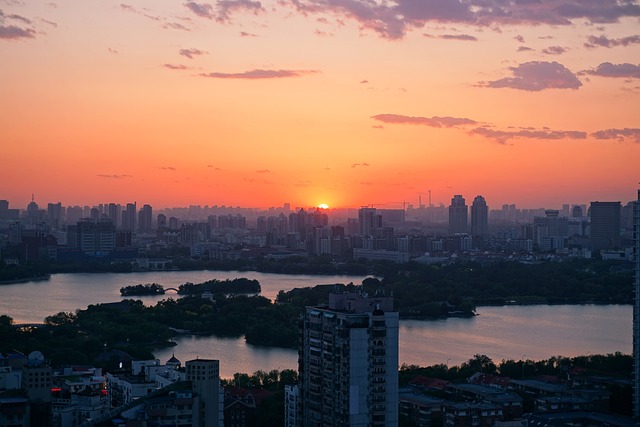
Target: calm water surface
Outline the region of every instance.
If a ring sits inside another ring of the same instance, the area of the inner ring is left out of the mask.
[[[530,306],[480,307],[475,318],[454,318],[432,321],[404,320],[400,322],[399,362],[424,366],[439,363],[459,365],[477,354],[485,354],[497,362],[503,359],[522,359],[539,360],[558,355],[571,356],[620,352],[630,354],[632,346],[632,307],[628,305],[569,305],[553,306],[538,305]],[[329,276],[285,275],[251,272],[196,271],[192,272],[77,274],[55,274],[49,281],[0,286],[0,314],[10,315],[16,323],[42,322],[45,316],[62,311],[73,311],[95,303],[120,301],[119,289],[127,285],[156,282],[166,287],[176,287],[186,282],[198,283],[213,279],[221,280],[242,277],[259,280],[263,296],[273,299],[280,290],[331,283],[361,283],[363,276]],[[164,363],[173,354],[183,362],[197,357],[220,359],[221,377],[230,377],[236,372],[251,373],[259,369],[297,369],[297,351],[257,347],[246,344],[244,339],[184,336],[176,338],[177,346],[155,352],[157,357]],[[173,295],[165,295],[139,298],[149,305]]]

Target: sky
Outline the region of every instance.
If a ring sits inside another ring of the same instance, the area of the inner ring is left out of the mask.
[[[640,185],[640,1],[617,0],[155,0],[139,1],[77,0],[0,0],[0,199],[10,200],[11,207],[25,208],[33,195],[40,204],[60,201],[63,205],[136,202],[160,208],[198,204],[255,207],[282,206],[314,206],[399,208],[405,203],[429,203],[448,205],[454,194],[462,194],[469,202],[481,194],[492,209],[510,202],[524,208],[557,207],[563,203],[633,200]]]

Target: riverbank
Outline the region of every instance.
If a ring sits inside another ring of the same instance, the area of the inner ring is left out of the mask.
[[[0,280],[0,285],[14,284],[32,282],[49,280],[52,276],[49,274],[44,274],[46,275],[42,275],[27,277],[19,278],[7,280]]]

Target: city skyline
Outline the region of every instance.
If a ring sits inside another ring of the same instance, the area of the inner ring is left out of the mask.
[[[369,2],[359,0],[127,2],[114,4],[96,1],[38,2],[0,1],[0,92],[5,100],[0,106],[4,163],[0,173],[0,193],[14,206],[26,206],[35,192],[37,200],[96,205],[105,201],[136,201],[158,207],[214,204],[232,206],[309,206],[398,208],[407,203],[446,205],[455,193],[470,201],[482,194],[491,209],[511,202],[528,209],[594,201],[631,201],[639,181],[640,135],[637,108],[640,92],[640,36],[638,30],[639,2],[572,2],[565,0],[526,2]]]

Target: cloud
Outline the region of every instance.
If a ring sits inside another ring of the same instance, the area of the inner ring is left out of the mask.
[[[6,15],[0,8],[0,39],[11,40],[15,40],[27,38],[35,38],[36,30],[29,28],[23,28],[22,25],[30,25],[33,23],[28,18],[15,14]],[[18,21],[18,25],[9,24],[5,24],[6,20]]]
[[[57,26],[59,25],[55,22],[40,18],[41,22],[42,22],[55,28],[59,27]]]
[[[582,84],[575,74],[557,62],[532,61],[521,64],[516,67],[510,67],[514,77],[506,77],[498,80],[486,82],[481,82],[480,86],[492,88],[509,88],[530,91],[539,91],[547,89],[578,89]]]
[[[260,1],[244,0],[218,0],[217,4],[218,6],[218,15],[216,19],[221,22],[230,22],[231,14],[237,11],[245,11],[250,12],[256,15],[264,10]]]
[[[560,55],[566,52],[567,50],[566,48],[559,46],[551,46],[547,48],[542,50],[542,53],[549,55]]]
[[[180,49],[179,54],[188,58],[191,59],[195,56],[203,55],[207,53],[207,52],[198,49],[192,48],[188,49]]]
[[[454,35],[450,34],[438,35],[424,34],[425,37],[432,38],[437,38],[447,40],[473,41],[477,41],[478,40],[475,36],[464,34]]]
[[[12,15],[8,15],[7,18],[19,21],[25,24],[30,25],[32,24],[31,20],[29,20],[29,19],[16,14],[10,14]]]
[[[634,0],[537,0],[533,1],[523,0],[514,1],[496,0],[397,0],[393,2],[368,0],[291,0],[290,3],[301,13],[307,15],[334,15],[338,19],[347,19],[357,22],[362,30],[372,31],[385,38],[394,39],[403,38],[407,31],[417,28],[421,28],[428,23],[446,23],[479,26],[496,29],[506,25],[571,25],[573,20],[584,19],[591,23],[607,23],[618,22],[621,18],[640,16],[640,6]]]
[[[589,36],[586,43],[583,45],[588,48],[604,47],[609,48],[619,46],[627,46],[640,43],[640,35],[636,35],[615,39],[611,39],[604,35],[599,36]]]
[[[191,1],[184,4],[185,8],[186,7],[199,17],[210,19],[215,19],[215,14],[213,8],[210,4],[204,3],[198,3]]]
[[[241,37],[258,37],[258,35],[250,33],[243,31],[241,32],[240,33]]]
[[[265,11],[260,1],[246,0],[217,0],[215,9],[211,4],[205,3],[198,3],[194,1],[190,1],[184,4],[185,6],[195,14],[200,17],[217,21],[223,23],[229,23],[231,20],[231,15],[236,12],[249,12],[255,14]]]
[[[351,168],[362,167],[366,167],[371,166],[367,163],[355,163],[353,164],[352,164]]]
[[[108,51],[113,54],[117,54],[119,53],[118,50],[114,49],[109,47],[110,48],[107,48]]]
[[[5,26],[0,24],[0,39],[13,40],[21,39],[26,38],[35,38],[35,31],[29,28],[25,29],[12,25]]]
[[[168,29],[174,29],[186,31],[190,31],[190,29],[179,23],[172,22],[168,22],[164,24],[163,23],[163,28]]]
[[[263,174],[268,174],[272,172],[268,169],[263,169],[261,170],[257,170],[256,173]]]
[[[211,78],[234,79],[271,79],[284,78],[299,77],[320,72],[316,70],[271,70],[256,69],[238,73],[222,73],[218,72],[202,73],[199,76]]]
[[[517,52],[529,51],[533,51],[534,49],[531,48],[526,46],[520,46],[519,48],[518,46]]]
[[[132,176],[133,175],[123,174],[97,174],[96,176],[103,178],[118,179],[127,178],[131,178]]]
[[[493,139],[500,144],[505,144],[508,140],[515,139],[536,139],[547,140],[570,139],[584,139],[588,136],[586,132],[578,131],[561,131],[551,130],[546,128],[542,129],[526,128],[513,131],[505,131],[492,129],[484,127],[479,127],[468,132],[472,135],[478,135],[489,139]]]
[[[416,117],[393,114],[379,114],[370,117],[376,120],[384,123],[399,124],[422,125],[439,128],[442,127],[448,127],[446,128],[477,124],[476,121],[466,118],[444,117],[440,117],[436,116],[428,118],[429,117]]]
[[[167,64],[163,64],[163,67],[173,70],[186,70],[191,68],[185,65],[179,64],[176,65],[172,64],[165,63]]]
[[[121,9],[125,10],[125,11],[141,15],[151,20],[156,21],[161,21],[160,17],[149,14],[144,11],[141,11],[137,9],[133,6],[123,3],[120,4]],[[144,9],[147,10],[149,9]]]
[[[169,166],[164,166],[160,168],[163,170],[168,170],[175,171],[176,169],[176,168]]]
[[[624,141],[624,139],[628,138],[632,140],[636,143],[640,143],[640,128],[625,128],[621,129],[610,129],[602,130],[595,132],[591,133],[591,137],[602,140],[615,139],[619,141]]]
[[[525,38],[521,35],[517,35],[513,37],[515,38],[514,39],[521,43],[525,43]]]
[[[603,77],[622,78],[640,78],[640,65],[636,65],[628,63],[618,64],[614,64],[607,62],[599,64],[595,69],[582,71],[582,73],[585,74]]]

